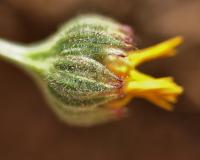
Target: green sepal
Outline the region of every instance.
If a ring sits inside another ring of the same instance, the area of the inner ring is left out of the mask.
[[[105,67],[100,63],[92,59],[86,57],[80,56],[65,56],[60,58],[56,60],[53,66],[48,73],[46,78],[47,84],[52,94],[53,94],[58,98],[67,105],[74,106],[93,106],[98,105],[117,98],[119,94],[119,91],[122,85],[122,81]]]

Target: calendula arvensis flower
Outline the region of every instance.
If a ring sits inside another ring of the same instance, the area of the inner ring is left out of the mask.
[[[126,113],[126,105],[132,98],[139,97],[145,98],[158,106],[168,110],[172,110],[172,104],[176,101],[176,97],[182,92],[182,88],[174,83],[172,78],[168,77],[160,78],[156,78],[143,74],[135,68],[142,63],[151,60],[161,57],[171,56],[175,54],[175,47],[180,44],[182,40],[180,37],[176,37],[160,44],[143,50],[136,49],[133,42],[134,36],[130,27],[121,24],[109,18],[93,15],[86,15],[78,17],[63,25],[59,31],[53,36],[37,44],[24,46],[0,40],[0,56],[16,64],[22,68],[33,77],[40,86],[51,107],[63,121],[73,125],[86,126],[92,125],[120,118]]]

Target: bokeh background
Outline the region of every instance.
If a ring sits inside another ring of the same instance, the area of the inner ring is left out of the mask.
[[[48,107],[43,98],[39,90],[32,80],[24,73],[19,69],[8,63],[0,61],[0,159],[3,160],[200,160],[200,60],[200,0],[135,0],[0,0],[0,37],[10,40],[27,43],[31,43],[44,38],[54,32],[60,24],[76,15],[89,12],[103,14],[114,18],[133,27],[135,31],[137,39],[138,47],[142,48],[159,42],[176,35],[180,35],[184,36],[185,40],[184,44],[179,48],[179,53],[176,57],[148,63],[142,66],[141,70],[155,76],[174,76],[177,82],[185,87],[185,92],[179,99],[174,112],[167,112],[155,107],[147,102],[139,100],[132,102],[129,106],[131,112],[129,117],[120,121],[94,127],[90,128],[74,128],[61,123]]]

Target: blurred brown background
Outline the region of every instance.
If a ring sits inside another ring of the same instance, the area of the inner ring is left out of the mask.
[[[118,122],[115,122],[91,128],[73,128],[59,122],[58,120],[46,104],[39,91],[33,81],[19,69],[5,62],[0,60],[0,160],[200,160],[200,65],[199,61],[200,55],[200,0],[135,0],[0,0],[0,37],[16,41],[28,43],[39,40],[54,32],[61,23],[78,14],[92,12],[104,14],[112,17],[124,23],[131,25],[135,30],[139,47],[145,47],[161,41],[176,35],[183,35],[185,38],[185,42],[179,49],[179,55],[174,58],[165,59],[146,64],[140,69],[155,76],[165,76],[169,75],[174,76],[177,82],[185,87],[185,92],[176,106],[176,111],[171,113],[167,112],[155,107],[147,102],[137,100],[130,104],[131,116]]]

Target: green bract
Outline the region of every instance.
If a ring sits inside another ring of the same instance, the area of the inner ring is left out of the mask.
[[[85,16],[81,16],[63,25],[57,33],[46,40],[37,44],[24,46],[15,44],[1,40],[0,43],[0,56],[13,62],[25,70],[34,77],[36,81],[40,86],[53,110],[58,114],[61,119],[70,124],[75,125],[82,125],[86,126],[95,124],[118,118],[119,111],[114,110],[104,106],[105,104],[120,97],[120,90],[123,84],[122,80],[110,71],[105,64],[105,60],[110,56],[125,56],[127,52],[124,52],[132,47],[131,32],[129,28],[118,23],[110,19],[104,17],[93,15],[87,15]]]

